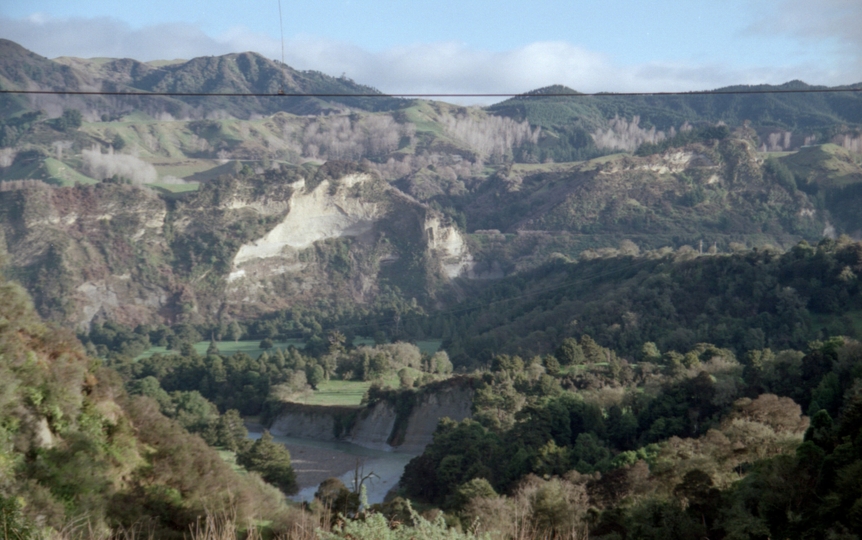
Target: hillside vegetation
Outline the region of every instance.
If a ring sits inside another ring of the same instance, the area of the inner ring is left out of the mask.
[[[204,512],[234,511],[239,523],[248,524],[255,519],[273,519],[287,512],[282,496],[254,475],[238,475],[206,444],[160,413],[157,403],[150,398],[128,396],[118,375],[86,355],[80,343],[69,332],[45,325],[37,316],[26,293],[19,286],[0,277],[0,447],[0,513],[5,533],[13,538],[29,538],[60,531],[68,535],[89,535],[105,538],[113,531],[146,528],[161,538],[181,538]]]
[[[0,283],[0,529],[23,538],[108,538],[146,534],[155,538],[440,538],[681,539],[856,538],[861,535],[862,370],[862,121],[859,92],[783,93],[816,88],[799,81],[678,96],[581,95],[561,85],[543,88],[485,108],[391,98],[346,78],[296,70],[251,52],[152,64],[128,59],[43,58],[9,41],[0,39],[0,89],[125,91],[130,96],[0,95],[0,253],[8,253]],[[251,442],[243,416],[288,434],[290,417],[326,420],[298,432],[344,442],[361,426],[376,426],[366,440],[419,450],[385,503],[371,507],[363,502],[359,464],[352,488],[335,477],[321,483],[311,504],[293,507],[283,499],[299,489],[289,452],[267,432]],[[461,421],[442,420],[424,452],[437,416],[411,432],[414,412],[444,408]],[[250,94],[242,97],[146,95],[159,92]],[[328,98],[281,94],[345,94]]]

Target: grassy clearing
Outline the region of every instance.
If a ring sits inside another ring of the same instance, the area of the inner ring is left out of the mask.
[[[577,162],[542,163],[538,164],[524,164],[520,163],[512,165],[512,170],[518,172],[526,172],[530,173],[537,172],[552,172],[570,169],[584,162]]]
[[[352,381],[330,380],[319,384],[317,390],[307,397],[296,400],[297,402],[312,405],[335,406],[356,406],[360,405],[362,398],[372,383],[369,381]]]
[[[51,158],[47,158],[44,162],[44,167],[49,177],[55,180],[64,186],[69,186],[77,184],[97,184],[98,180],[80,173],[64,162]]]
[[[319,384],[318,389],[306,397],[294,400],[295,402],[312,405],[329,406],[359,406],[363,397],[368,389],[372,385],[372,381],[354,381],[328,380]],[[382,381],[385,387],[398,387],[399,381],[397,375],[391,375]]]
[[[256,358],[265,351],[259,347],[260,341],[250,341],[224,341],[216,342],[220,354],[229,356],[238,352],[242,352],[254,358]],[[161,354],[165,355],[178,354],[178,351],[173,350],[169,350],[165,347],[156,346],[149,349],[137,357],[136,360],[149,357],[155,354]],[[304,342],[300,340],[289,340],[274,343],[274,348],[286,349],[291,345],[300,349],[304,348]],[[193,345],[196,351],[201,355],[205,354],[209,346],[210,341],[201,341]]]
[[[171,193],[184,193],[197,191],[201,185],[197,182],[192,182],[181,184],[171,184],[159,183],[147,184],[148,186]]]
[[[242,352],[254,358],[258,357],[264,350],[259,347],[261,341],[255,340],[246,340],[244,341],[220,341],[216,342],[220,354],[228,356],[238,352]],[[441,340],[428,340],[415,343],[423,353],[433,354],[439,350],[441,344]],[[176,350],[169,350],[165,347],[155,346],[140,354],[136,359],[147,358],[155,354],[161,354],[165,355],[178,354]],[[303,349],[305,345],[304,340],[292,339],[274,343],[274,348],[287,349],[290,345],[299,349]],[[358,337],[353,340],[353,346],[374,346],[374,340],[370,338]],[[204,355],[209,346],[210,341],[201,341],[192,345],[199,354]]]
[[[236,453],[232,451],[221,449],[216,450],[221,459],[230,466],[233,471],[239,474],[243,475],[248,474],[247,470],[241,466],[236,463]]]
[[[782,159],[797,176],[810,183],[831,186],[842,186],[862,181],[862,170],[850,152],[842,147],[832,144],[825,144],[816,146],[803,147],[797,152]]]
[[[427,340],[423,341],[417,341],[416,344],[420,351],[424,353],[433,355],[435,353],[439,350],[442,343],[442,340]]]
[[[172,175],[179,178],[183,178],[211,170],[220,166],[219,160],[178,158],[163,158],[159,157],[151,160],[151,164],[155,167],[160,176]]]
[[[77,183],[84,184],[94,184],[99,182],[80,173],[68,164],[53,158],[49,157],[39,161],[34,161],[23,164],[16,164],[3,170],[0,180],[39,180],[51,184],[66,186],[71,186]]]

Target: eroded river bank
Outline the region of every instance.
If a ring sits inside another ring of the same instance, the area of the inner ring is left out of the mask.
[[[311,501],[320,483],[327,478],[336,477],[340,478],[348,488],[352,488],[355,473],[358,468],[362,475],[374,472],[374,476],[365,482],[368,498],[368,502],[372,504],[382,502],[386,495],[398,482],[407,463],[419,453],[366,448],[352,443],[328,441],[282,436],[274,436],[274,440],[286,446],[290,453],[300,491],[290,498],[295,501]],[[261,431],[249,429],[249,438],[256,439],[261,436]]]

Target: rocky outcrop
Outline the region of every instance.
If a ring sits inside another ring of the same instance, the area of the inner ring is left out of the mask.
[[[397,414],[394,407],[386,402],[380,402],[372,406],[362,410],[357,417],[348,437],[346,438],[347,442],[371,448],[390,448],[389,441],[396,423]]]
[[[27,286],[43,316],[79,329],[87,329],[93,320],[100,317],[131,325],[152,320],[156,314],[173,311],[177,291],[172,271],[158,268],[170,248],[163,232],[168,211],[166,202],[148,190],[128,185],[102,184],[72,188],[35,187],[4,192],[0,200],[0,239],[5,238],[5,249],[9,254],[9,264],[15,276]]]
[[[347,415],[351,414],[351,411],[346,411],[342,408],[335,408],[308,406],[295,404],[287,407],[273,422],[269,428],[272,435],[311,439],[325,441],[332,441],[338,439],[336,432],[336,419],[340,419]]]
[[[380,204],[350,195],[350,189],[373,179],[367,174],[351,174],[340,179],[340,185],[334,186],[328,181],[324,181],[311,191],[306,193],[304,179],[293,184],[294,191],[289,202],[289,211],[286,217],[263,237],[250,243],[242,245],[233,260],[233,266],[238,269],[245,263],[259,259],[265,259],[280,255],[283,250],[300,250],[308,247],[316,242],[330,238],[353,237],[369,232],[383,214]]]
[[[340,440],[369,448],[382,449],[394,449],[411,453],[420,453],[432,441],[434,432],[440,420],[447,417],[457,421],[471,417],[473,391],[468,380],[454,379],[415,391],[414,406],[400,410],[387,400],[381,400],[369,406],[356,408],[315,406],[289,403],[271,423],[270,430],[274,435],[295,437],[326,441]]]
[[[469,273],[473,266],[473,259],[462,236],[456,227],[443,224],[438,216],[429,216],[424,227],[428,252],[433,257],[439,259],[444,274],[449,278],[456,278]]]
[[[454,386],[423,394],[419,401],[414,407],[408,418],[406,428],[398,448],[403,451],[421,453],[427,445],[432,442],[433,434],[441,418],[447,417],[453,420],[459,421],[472,417],[472,389],[465,386]]]
[[[33,188],[5,191],[0,199],[0,241],[5,240],[13,273],[29,288],[42,315],[85,331],[93,323],[110,319],[131,326],[156,323],[207,322],[227,318],[246,319],[291,306],[317,304],[323,297],[333,302],[373,303],[383,281],[414,298],[434,298],[442,282],[467,274],[473,259],[459,231],[442,220],[440,213],[412,199],[370,172],[352,164],[325,165],[317,169],[283,167],[252,174],[240,171],[207,184],[178,200],[167,199],[146,188],[110,183],[70,188]]]

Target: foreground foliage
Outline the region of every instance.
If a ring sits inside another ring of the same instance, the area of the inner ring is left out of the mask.
[[[121,378],[85,355],[82,347],[70,333],[44,325],[34,313],[29,298],[20,287],[0,278],[0,506],[4,523],[24,535],[26,531],[69,531],[70,524],[77,524],[98,537],[113,528],[131,528],[145,523],[161,538],[181,537],[185,529],[207,510],[234,508],[240,523],[261,516],[277,517],[284,509],[283,498],[254,475],[238,476],[201,440],[161,414],[158,403],[150,398],[127,396]]]

